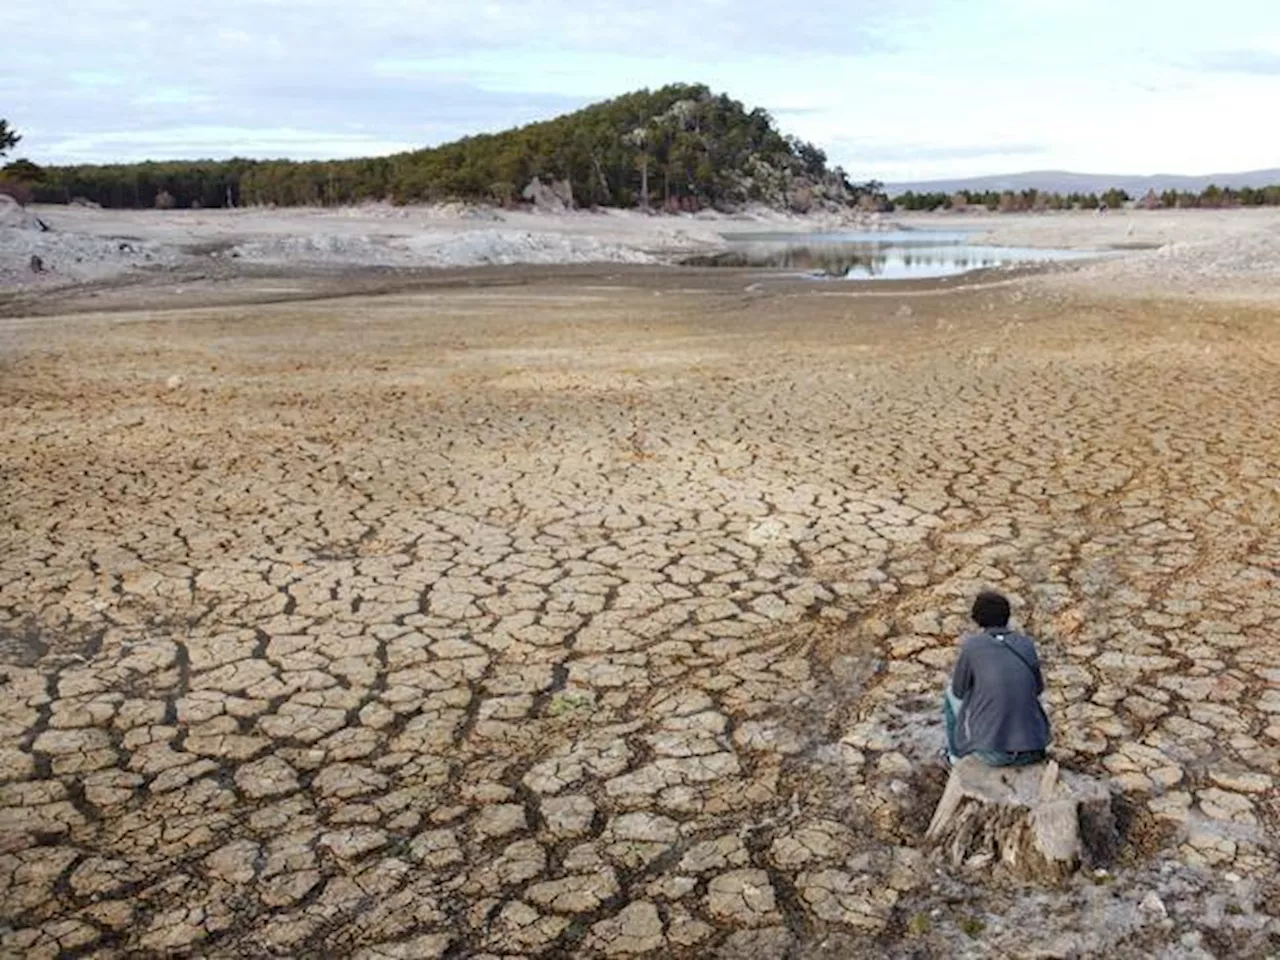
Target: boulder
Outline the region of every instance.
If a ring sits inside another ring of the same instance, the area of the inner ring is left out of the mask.
[[[6,194],[0,193],[0,228],[8,228],[26,230],[40,230],[45,229],[41,221],[27,210],[12,197]]]
[[[1063,882],[1078,869],[1106,864],[1115,856],[1118,838],[1110,788],[1104,781],[1061,769],[1055,761],[1024,767],[989,767],[975,757],[966,757],[955,763],[926,835],[926,841],[952,866],[982,868],[998,863],[1019,879],[1055,883]]]
[[[536,175],[521,193],[522,198],[530,202],[538,209],[557,212],[571,209],[575,206],[571,183],[567,180],[544,182]]]

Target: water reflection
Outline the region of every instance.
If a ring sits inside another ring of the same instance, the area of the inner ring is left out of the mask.
[[[767,235],[728,237],[730,249],[717,255],[687,259],[688,266],[774,268],[802,272],[813,277],[852,279],[903,279],[944,277],[980,269],[1027,263],[1064,260],[1096,255],[1081,251],[985,246],[968,244],[969,234],[920,231],[873,234]]]

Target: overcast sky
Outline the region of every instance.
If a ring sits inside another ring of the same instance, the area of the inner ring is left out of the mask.
[[[1110,173],[1208,173],[1280,166],[1280,0],[805,0],[365,0],[185,0],[169,5],[133,0],[5,0],[4,53],[0,60],[0,114],[27,136],[18,152],[38,162],[98,162],[152,158],[251,156],[332,157],[387,153],[544,118],[629,90],[679,81],[701,82],[772,112],[784,129],[819,143],[857,179],[905,180],[1053,168]]]

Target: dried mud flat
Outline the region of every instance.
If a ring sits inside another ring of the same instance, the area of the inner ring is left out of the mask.
[[[754,293],[707,280],[599,269],[593,275],[304,303],[0,320],[0,952],[14,956],[406,957],[1268,956],[1280,949],[1280,901],[1274,845],[1280,825],[1280,591],[1280,329],[1274,309],[1095,299],[1032,283],[897,298],[782,286]],[[917,847],[938,792],[936,705],[969,594],[983,584],[1005,589],[1042,643],[1060,759],[1113,779],[1123,795],[1125,838],[1117,861],[1061,890],[1020,889],[985,868],[944,874]]]

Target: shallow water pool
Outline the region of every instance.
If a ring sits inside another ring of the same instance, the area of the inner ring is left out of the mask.
[[[1091,251],[975,245],[970,242],[972,233],[957,231],[892,231],[809,234],[726,234],[729,249],[716,255],[691,258],[683,262],[691,266],[771,268],[800,272],[813,277],[858,280],[892,280],[948,277],[979,269],[1096,257],[1102,254]]]

